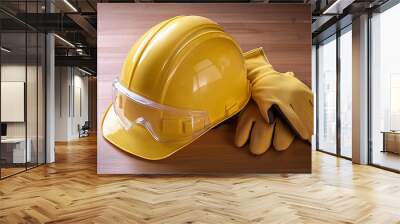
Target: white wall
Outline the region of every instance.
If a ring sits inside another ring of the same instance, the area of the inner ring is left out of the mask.
[[[68,67],[56,67],[55,96],[55,141],[68,141],[79,138],[78,125],[83,125],[88,119],[88,77],[86,76],[76,68]]]
[[[68,139],[68,109],[69,108],[68,101],[69,100],[68,91],[70,81],[69,72],[69,68],[65,67],[56,67],[55,70],[55,128],[55,141],[67,141]]]
[[[1,81],[11,81],[26,82],[25,78],[26,74],[26,68],[28,73],[29,74],[36,74],[36,66],[29,66],[25,67],[25,65],[13,64],[5,64],[1,66]],[[25,137],[25,122],[7,122],[7,137]],[[27,103],[33,102],[36,98],[36,89],[28,88],[27,98]],[[36,113],[28,113],[28,122],[34,121],[36,125]],[[36,85],[36,80],[29,80],[29,84]],[[28,128],[33,126],[33,124],[28,124]],[[3,110],[7,110],[7,108],[0,108]],[[35,105],[29,105],[36,107],[36,100]],[[30,133],[28,130],[28,138]],[[30,90],[34,91],[31,94]],[[30,83],[33,82],[35,83]]]
[[[88,77],[86,76],[81,76],[81,72],[77,76],[75,72],[74,78],[74,84],[73,82],[74,88],[73,96],[74,102],[74,107],[72,110],[72,114],[71,125],[72,129],[71,130],[71,134],[73,138],[77,138],[79,137],[78,128],[78,124],[83,125],[85,121],[88,121]],[[74,71],[76,72],[77,70]]]
[[[3,64],[1,67],[1,82],[5,81],[14,82],[14,81],[23,82],[26,84],[26,107],[21,108],[26,115],[26,120],[22,122],[7,122],[7,137],[12,138],[25,138],[25,134],[29,140],[30,147],[32,152],[32,161],[36,162],[36,158],[38,158],[40,163],[44,163],[44,153],[45,141],[44,136],[45,132],[44,127],[45,122],[44,119],[44,91],[43,87],[44,85],[43,81],[44,75],[41,66],[37,67],[37,66],[13,63],[14,64]],[[1,110],[10,110],[10,108],[1,108]],[[37,157],[37,152],[40,155]]]

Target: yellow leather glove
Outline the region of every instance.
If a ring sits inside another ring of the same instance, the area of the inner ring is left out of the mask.
[[[287,125],[284,124],[279,118],[275,119],[273,123],[269,124],[265,120],[261,115],[256,104],[252,101],[250,101],[239,115],[238,123],[236,127],[235,144],[238,148],[244,146],[250,137],[250,142],[249,146],[251,153],[259,155],[265,152],[269,149],[272,144],[276,150],[284,150],[288,148],[294,139],[294,135]]]
[[[313,133],[313,94],[310,88],[294,76],[293,72],[282,73],[275,71],[266,57],[262,48],[257,48],[243,54],[244,56],[248,74],[247,76],[251,83],[252,87],[252,98],[257,104],[261,114],[268,123],[272,123],[274,119],[273,114],[271,109],[274,108],[278,111],[291,127],[302,139],[310,141]]]

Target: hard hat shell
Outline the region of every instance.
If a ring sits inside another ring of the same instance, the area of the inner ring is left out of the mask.
[[[249,84],[246,75],[246,69],[241,49],[235,40],[216,23],[206,18],[198,16],[178,16],[164,21],[153,27],[147,32],[134,44],[125,61],[119,79],[119,84],[133,93],[159,104],[186,110],[206,111],[208,115],[209,125],[205,126],[202,134],[240,111],[247,103],[250,97]],[[103,136],[117,147],[127,152],[146,159],[157,160],[165,158],[194,141],[200,134],[184,141],[170,142],[161,142],[156,140],[143,125],[135,124],[128,129],[124,127],[111,105],[107,111],[103,120],[102,127]],[[127,106],[122,109],[124,114],[129,115],[134,107]],[[170,132],[176,129],[169,128]]]

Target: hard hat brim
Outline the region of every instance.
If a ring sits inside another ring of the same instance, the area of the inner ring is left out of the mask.
[[[119,119],[112,108],[112,105],[110,105],[107,110],[102,123],[102,133],[105,139],[122,150],[126,152],[145,159],[152,160],[160,160],[168,157],[178,151],[185,146],[189,144],[196,139],[180,142],[168,143],[164,143],[156,141],[146,129],[141,125],[136,124],[127,130],[121,125]]]
[[[245,102],[238,107],[237,111],[226,117],[222,120],[216,122],[201,134],[191,139],[184,141],[169,143],[164,143],[156,141],[144,126],[138,124],[134,125],[128,130],[123,127],[117,115],[113,110],[112,103],[107,109],[102,122],[102,133],[104,138],[111,143],[120,149],[126,152],[144,159],[151,160],[160,160],[168,157],[193,142],[214,127],[238,113],[245,107],[250,99],[250,93]]]

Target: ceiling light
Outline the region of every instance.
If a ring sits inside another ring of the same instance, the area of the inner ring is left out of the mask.
[[[78,10],[67,0],[63,0],[65,4],[67,4],[74,12],[78,12]]]
[[[78,67],[78,71],[79,70],[84,73],[90,76],[94,75],[93,74],[85,70]]]
[[[0,47],[1,51],[3,51],[7,53],[10,53],[12,51],[4,47],[1,47],[1,49]]]
[[[73,48],[75,48],[75,45],[65,39],[60,36],[56,34],[53,35],[68,45]]]

